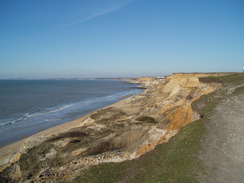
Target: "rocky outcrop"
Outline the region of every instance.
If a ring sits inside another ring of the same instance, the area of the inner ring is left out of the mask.
[[[2,178],[8,178],[14,181],[26,182],[31,181],[43,181],[48,180],[53,182],[61,180],[74,178],[77,173],[81,169],[104,162],[119,162],[136,158],[152,149],[158,144],[166,142],[180,130],[180,128],[199,118],[199,115],[192,109],[191,104],[203,95],[210,93],[220,88],[222,84],[211,80],[205,81],[198,78],[223,75],[227,73],[205,73],[197,73],[193,74],[174,74],[165,79],[151,78],[137,78],[129,81],[140,83],[142,87],[148,88],[139,95],[133,96],[104,108],[96,111],[86,116],[64,125],[55,128],[51,133],[43,132],[20,143],[18,147],[12,155],[10,152],[2,162]],[[1,149],[0,153],[11,147]]]

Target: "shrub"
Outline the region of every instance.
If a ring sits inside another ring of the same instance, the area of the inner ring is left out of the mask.
[[[145,131],[140,129],[136,129],[138,130],[132,130],[122,134],[122,135],[116,137],[116,138],[108,140],[104,140],[97,143],[92,147],[88,150],[88,154],[93,155],[99,154],[107,151],[111,151],[118,150],[124,148],[129,148],[131,147],[141,140],[145,134]]]
[[[139,121],[141,122],[150,123],[154,124],[157,123],[158,123],[154,118],[147,116],[142,116],[135,119]]]
[[[83,137],[88,135],[87,133],[80,131],[68,131],[70,132],[61,133],[56,136],[54,136],[47,140],[48,141],[55,141],[63,138],[78,137]]]
[[[199,81],[205,83],[212,83],[210,82],[219,83],[223,83],[223,82],[216,78],[212,77],[206,77],[204,78],[199,78]]]

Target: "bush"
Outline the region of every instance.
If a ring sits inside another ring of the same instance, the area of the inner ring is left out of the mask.
[[[154,124],[158,123],[154,118],[147,116],[142,116],[135,119],[141,122],[150,123]]]
[[[219,83],[223,83],[223,82],[216,78],[212,77],[206,77],[204,78],[199,78],[199,81],[205,83],[212,83],[210,82]]]
[[[52,137],[46,141],[55,141],[63,138],[78,137],[83,137],[88,135],[87,133],[79,131],[71,131],[69,132],[61,133],[56,136]]]

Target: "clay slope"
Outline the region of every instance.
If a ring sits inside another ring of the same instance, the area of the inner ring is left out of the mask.
[[[212,92],[220,88],[222,84],[210,79],[198,79],[204,77],[226,75],[224,74],[174,74],[165,79],[149,78],[137,78],[136,81],[142,84],[142,87],[148,88],[139,95],[131,97],[97,111],[72,122],[68,129],[64,129],[65,125],[62,125],[51,130],[45,131],[33,137],[27,139],[18,144],[18,149],[1,159],[2,164],[2,172],[0,177],[2,181],[23,182],[28,182],[49,181],[54,182],[62,180],[72,180],[78,173],[82,169],[104,162],[119,162],[136,158],[150,150],[160,143],[166,142],[179,131],[181,127],[201,117],[192,110],[191,104],[201,96]],[[0,152],[7,151],[13,147],[11,145],[0,150]],[[46,133],[51,131],[53,133]]]

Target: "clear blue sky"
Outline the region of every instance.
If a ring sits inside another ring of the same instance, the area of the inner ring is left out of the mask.
[[[0,0],[0,78],[14,78],[18,77],[31,78],[70,77],[105,77],[128,76],[159,75],[168,74],[174,72],[216,72],[229,71],[240,72],[244,64],[244,0],[239,0]]]

